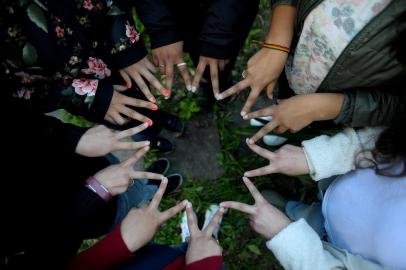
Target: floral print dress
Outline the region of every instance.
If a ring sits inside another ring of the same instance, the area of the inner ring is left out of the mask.
[[[289,56],[285,69],[289,84],[296,94],[315,93],[340,55],[355,36],[377,15],[389,4],[391,0],[325,0],[312,11],[305,20],[302,32],[294,54]]]
[[[135,28],[133,19],[130,14],[131,6],[130,1],[78,0],[29,0],[9,1],[2,1],[2,9],[0,13],[1,71],[6,78],[6,84],[7,92],[35,111],[48,112],[56,109],[63,108],[73,113],[85,116],[91,120],[98,121],[103,119],[110,103],[113,92],[113,88],[111,79],[112,73],[137,62],[146,56],[146,51],[138,33]]]

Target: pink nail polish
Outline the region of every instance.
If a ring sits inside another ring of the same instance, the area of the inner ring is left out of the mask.
[[[151,109],[154,111],[158,110],[158,106],[156,105],[152,105]]]
[[[132,86],[133,85],[129,82],[128,81],[125,85],[129,90]]]
[[[167,89],[163,89],[162,92],[165,97],[169,97],[170,95],[170,91]]]
[[[150,97],[150,101],[153,103],[156,103],[156,99],[153,97],[151,99]]]
[[[149,119],[145,122],[149,125],[147,126],[152,126],[153,125],[153,121],[150,119]]]

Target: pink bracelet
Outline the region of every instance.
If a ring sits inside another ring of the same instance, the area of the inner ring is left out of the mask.
[[[86,187],[87,187],[98,195],[105,201],[107,202],[111,200],[113,196],[112,195],[107,189],[92,176],[86,180]]]

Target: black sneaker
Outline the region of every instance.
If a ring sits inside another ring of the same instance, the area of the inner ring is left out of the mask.
[[[182,175],[181,175],[177,173],[167,176],[168,182],[168,184],[164,194],[167,195],[172,193],[179,189],[179,188],[183,183],[183,179]],[[158,188],[160,184],[162,182],[158,180],[149,180],[148,183],[148,185],[156,185]]]
[[[151,149],[157,150],[157,153],[160,154],[167,154],[172,152],[173,150],[174,152],[175,147],[170,141],[162,137],[158,137],[150,140],[151,144],[150,145]]]
[[[152,164],[151,165],[151,166],[146,169],[146,171],[155,173],[159,174],[163,174],[163,175],[167,173],[170,167],[170,162],[168,159],[164,158],[160,158]]]
[[[165,118],[163,122],[164,127],[165,129],[174,133],[176,137],[179,137],[183,135],[185,128],[185,126],[183,122],[177,116],[169,114],[165,114]]]

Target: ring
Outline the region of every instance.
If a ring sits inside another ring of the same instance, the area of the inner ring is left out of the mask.
[[[132,178],[129,182],[129,187],[133,186],[135,184],[135,180],[133,179]]]
[[[180,62],[182,63],[178,63],[176,66],[179,68],[187,65],[185,62]]]
[[[163,64],[159,64],[159,67],[165,67],[165,65]]]
[[[247,71],[245,70],[244,70],[241,75],[243,79],[246,79],[248,75]]]

